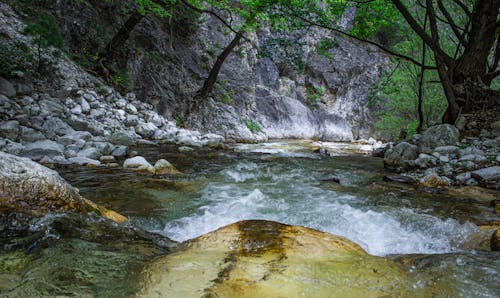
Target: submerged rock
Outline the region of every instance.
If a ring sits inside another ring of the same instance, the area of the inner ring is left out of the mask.
[[[77,189],[68,184],[58,173],[28,159],[15,156],[0,151],[0,209],[5,210],[12,210],[25,213],[36,216],[42,215],[48,212],[72,212],[85,213],[91,211],[118,222],[128,221],[127,219],[119,214],[96,204],[84,198],[79,194]]]
[[[158,175],[180,174],[180,173],[171,163],[164,159],[159,159],[155,164],[153,168],[154,169],[153,174]]]
[[[406,277],[403,271],[392,261],[369,255],[358,245],[342,237],[302,227],[291,226],[269,221],[241,221],[202,236],[183,244],[177,252],[158,258],[146,267],[142,274],[142,288],[139,297],[311,297],[347,297],[406,296],[409,290],[404,284]]]

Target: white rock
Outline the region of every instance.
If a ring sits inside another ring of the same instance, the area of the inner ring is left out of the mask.
[[[149,138],[153,136],[154,134],[158,129],[158,127],[153,124],[154,123],[141,123],[138,125],[137,125],[135,129],[138,134],[145,138]]]
[[[134,115],[138,113],[137,109],[134,105],[130,104],[127,104],[125,108],[126,111],[131,114],[135,114]]]
[[[82,98],[80,103],[82,112],[84,113],[88,113],[89,112],[91,108],[88,102],[83,98]]]
[[[76,156],[78,157],[73,157],[68,159],[69,162],[73,164],[84,165],[90,165],[97,166],[101,165],[101,162],[97,160],[92,159],[81,156]]]
[[[148,167],[152,167],[152,166],[144,157],[140,156],[135,156],[137,157],[130,158],[125,160],[123,166],[125,168],[131,168]]]

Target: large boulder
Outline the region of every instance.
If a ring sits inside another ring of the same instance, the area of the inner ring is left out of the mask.
[[[84,198],[79,194],[78,190],[70,185],[56,172],[26,158],[19,157],[2,152],[0,152],[0,209],[14,211],[36,216],[40,216],[48,212],[72,212],[85,213],[92,211],[98,214],[118,222],[128,221],[127,219],[117,213],[96,204]]]
[[[202,236],[181,245],[177,252],[157,258],[143,270],[140,297],[378,297],[409,296],[411,290],[406,284],[407,279],[402,269],[393,261],[369,255],[358,245],[342,237],[302,227],[286,225],[274,222],[253,220],[238,222]]]
[[[441,125],[437,125],[429,128],[423,132],[419,140],[418,145],[419,152],[428,154],[432,153],[435,148],[442,146],[455,146],[459,141],[459,133],[458,129],[454,126],[449,124],[443,124]]]
[[[127,146],[134,145],[136,142],[136,137],[134,133],[127,131],[120,130],[115,132],[108,138],[109,142],[116,145],[120,145]]]
[[[392,148],[387,150],[384,155],[384,164],[386,168],[393,169],[404,169],[408,168],[412,166],[412,162],[418,157],[418,149],[416,145],[410,144],[406,142],[401,142]]]

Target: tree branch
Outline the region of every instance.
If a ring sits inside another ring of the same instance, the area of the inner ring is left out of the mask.
[[[442,2],[442,0],[437,0],[437,2],[439,9],[444,16],[447,21],[448,24],[451,28],[455,35],[458,39],[460,43],[461,44],[465,46],[466,42],[462,35],[458,30],[460,29],[463,33],[464,30],[458,27],[453,20],[451,16],[444,6]]]
[[[435,43],[433,40],[417,22],[411,14],[403,3],[399,0],[390,0],[393,4],[399,11],[405,19],[415,33],[420,36],[425,43],[435,52],[440,54],[444,58],[444,62],[449,66],[453,63],[453,59],[449,56],[440,48],[439,43]],[[434,21],[436,20],[435,13],[434,15]],[[426,6],[430,6],[428,1]],[[429,15],[429,21],[432,17]]]
[[[350,38],[361,42],[370,44],[375,46],[384,52],[390,55],[395,57],[409,62],[425,69],[429,69],[432,70],[437,68],[434,66],[430,66],[422,65],[420,62],[413,58],[396,52],[375,42],[366,39],[360,38],[354,35],[341,30],[337,28],[319,23],[306,18],[302,16],[292,12],[292,13],[281,10],[282,13],[289,15],[298,19],[308,24],[335,32],[341,34]]]

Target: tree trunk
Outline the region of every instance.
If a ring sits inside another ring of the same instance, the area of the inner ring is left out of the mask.
[[[418,113],[418,122],[417,133],[421,133],[423,128],[424,117],[423,112],[423,92],[425,72],[426,54],[426,50],[427,46],[426,46],[425,42],[422,41],[422,50],[421,65],[418,89],[418,105],[417,109]],[[426,29],[427,25],[428,14],[426,13],[424,21],[424,30]]]
[[[111,67],[119,51],[124,45],[130,36],[136,25],[140,23],[145,16],[135,10],[132,14],[113,37],[110,42],[106,45],[105,51],[100,60],[101,67],[103,68],[102,71],[105,77],[109,77]]]
[[[189,114],[197,111],[201,103],[210,93],[213,89],[213,87],[216,82],[222,66],[225,61],[239,43],[243,36],[243,32],[241,31],[235,35],[233,39],[230,43],[217,58],[217,59],[210,72],[201,89],[197,91],[196,95],[194,97],[194,102],[190,105]]]

